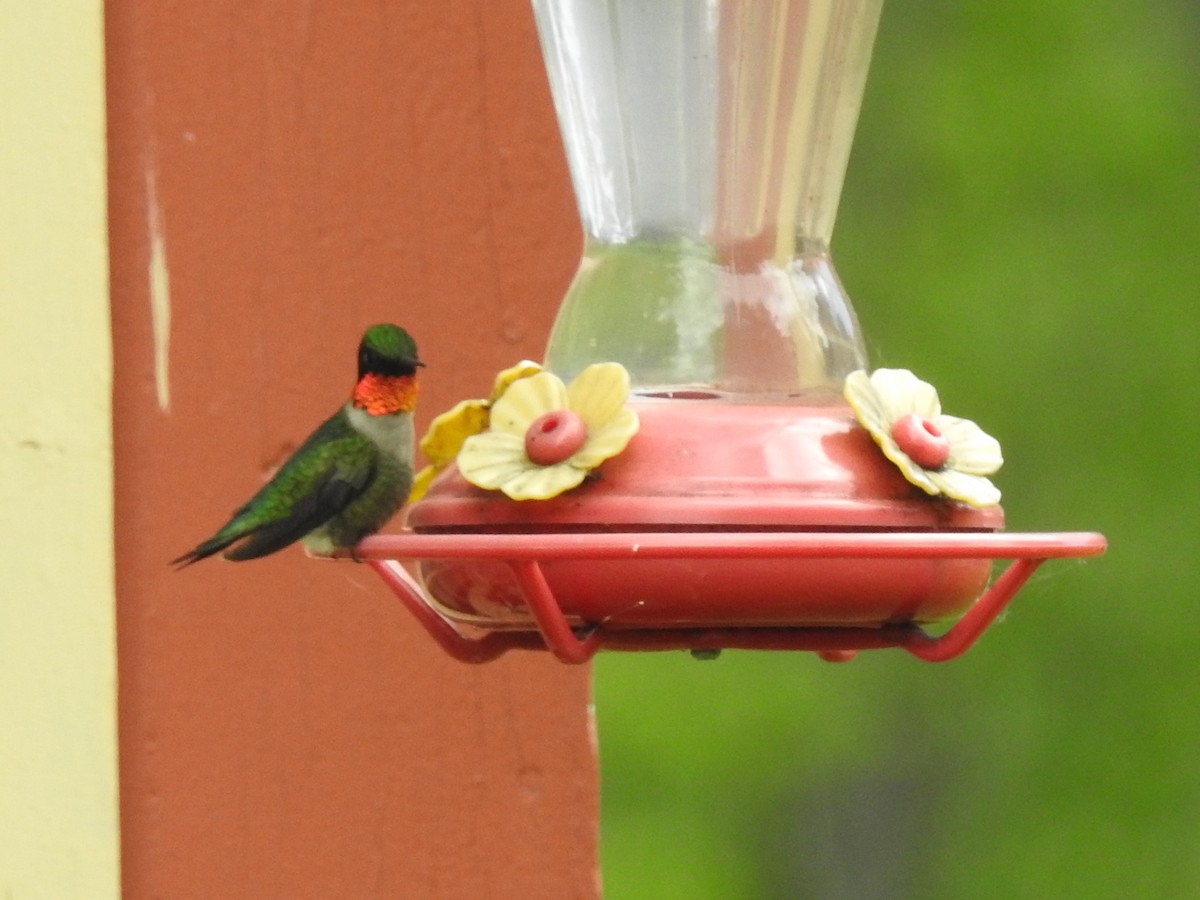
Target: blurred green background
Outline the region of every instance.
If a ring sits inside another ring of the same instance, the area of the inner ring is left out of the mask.
[[[868,653],[845,665],[827,664],[808,654],[727,653],[715,662],[697,662],[685,654],[602,654],[595,674],[603,780],[602,863],[608,898],[791,898],[1200,897],[1200,605],[1193,582],[1200,525],[1200,480],[1194,460],[1200,413],[1200,6],[1189,0],[968,3],[956,0],[903,3],[886,4],[834,241],[837,265],[859,313],[875,365],[907,366],[939,387],[947,411],[975,419],[1003,442],[1007,464],[999,476],[1010,530],[1102,530],[1112,546],[1099,560],[1049,562],[975,649],[948,665],[923,664],[899,651]]]

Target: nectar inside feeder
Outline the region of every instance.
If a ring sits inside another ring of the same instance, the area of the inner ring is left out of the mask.
[[[564,660],[580,662],[602,647],[629,649],[749,647],[811,649],[838,660],[864,648],[901,646],[926,659],[945,659],[966,649],[1044,558],[1103,552],[1100,535],[1004,535],[1002,509],[993,501],[977,506],[934,495],[954,457],[954,442],[934,414],[905,413],[878,444],[842,396],[847,377],[867,366],[857,319],[832,264],[829,243],[883,0],[652,2],[641,0],[532,0],[585,234],[584,255],[552,329],[544,367],[568,381],[596,363],[619,363],[628,374],[638,430],[628,446],[555,497],[519,500],[472,484],[452,464],[409,511],[410,535],[368,537],[358,549],[440,642],[458,658],[481,661],[512,647],[548,647]],[[531,466],[552,469],[587,445],[587,424],[569,408],[548,408],[513,438]],[[942,638],[929,638],[920,626],[958,619]],[[929,475],[911,479],[880,447]],[[990,588],[994,558],[1017,560]],[[421,586],[393,560],[418,559]]]

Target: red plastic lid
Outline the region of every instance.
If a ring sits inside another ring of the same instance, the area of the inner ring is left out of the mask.
[[[452,466],[436,480],[426,497],[409,510],[408,523],[417,531],[464,530],[539,530],[602,525],[618,529],[624,527],[755,529],[946,529],[999,530],[1005,521],[1001,507],[980,509],[930,496],[906,481],[844,405],[810,406],[742,404],[716,399],[638,399],[629,404],[640,416],[641,428],[622,454],[603,463],[586,483],[549,501],[519,501],[471,486]]]

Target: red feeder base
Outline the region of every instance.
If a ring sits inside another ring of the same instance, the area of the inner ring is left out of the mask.
[[[632,401],[642,426],[624,453],[603,463],[594,479],[549,501],[516,501],[472,486],[452,467],[436,479],[427,497],[412,507],[407,518],[415,534],[366,538],[357,548],[450,653],[460,659],[483,661],[514,647],[547,647],[566,662],[584,662],[598,649],[808,649],[836,659],[861,649],[899,645],[926,659],[950,658],[968,647],[1045,557],[1100,553],[1105,543],[1099,535],[1003,535],[1000,508],[978,509],[926,495],[903,479],[841,401],[820,406],[745,404],[718,399],[641,398]],[[942,638],[929,638],[917,626],[962,617]],[[395,562],[399,558],[419,561],[423,589]],[[988,589],[994,558],[1018,560]],[[484,629],[482,638],[465,637],[458,627]]]

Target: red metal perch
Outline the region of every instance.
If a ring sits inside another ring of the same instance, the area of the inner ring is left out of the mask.
[[[969,649],[1046,559],[1096,556],[1106,551],[1106,539],[1098,533],[846,532],[753,533],[749,532],[682,532],[511,534],[424,534],[378,535],[366,539],[356,548],[355,557],[368,563],[430,634],[452,657],[471,664],[489,661],[512,649],[548,649],[564,663],[586,663],[599,649],[712,651],[724,649],[807,650],[835,662],[849,659],[860,650],[898,647],[927,662],[950,661]],[[1009,559],[1014,560],[946,632],[936,637],[912,623],[883,624],[877,627],[845,626],[791,627],[610,627],[603,621],[572,627],[547,582],[541,564],[555,560],[677,559],[777,559],[782,557],[824,559]],[[428,598],[420,583],[397,562],[401,560],[482,560],[506,562],[520,586],[535,628],[515,629],[507,622],[499,630],[477,629],[479,634],[468,634]]]

